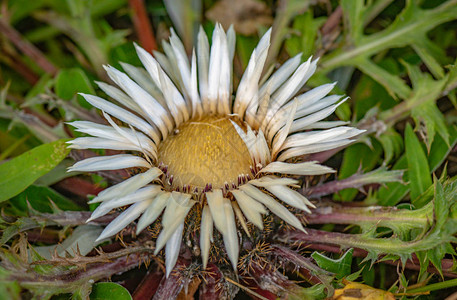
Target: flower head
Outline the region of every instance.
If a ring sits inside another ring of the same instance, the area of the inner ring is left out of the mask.
[[[235,34],[232,28],[226,32],[217,24],[213,34],[211,47],[203,30],[199,32],[197,48],[189,59],[179,38],[173,31],[169,43],[164,43],[165,55],[156,52],[155,57],[136,45],[137,53],[145,69],[123,64],[126,74],[110,66],[105,70],[118,87],[98,82],[99,87],[117,103],[113,103],[93,95],[82,94],[89,103],[101,110],[108,124],[104,125],[85,121],[71,122],[77,131],[91,135],[70,140],[70,149],[111,149],[125,151],[121,154],[89,158],[74,164],[70,171],[93,171],[137,168],[141,172],[99,193],[90,203],[101,202],[89,220],[100,217],[119,207],[130,206],[107,226],[100,236],[99,240],[115,235],[138,218],[137,234],[156,221],[161,223],[162,228],[156,242],[156,254],[165,246],[167,276],[176,263],[186,222],[190,218],[199,225],[199,245],[204,268],[208,262],[214,225],[222,236],[227,255],[235,269],[239,253],[239,234],[237,221],[248,236],[254,226],[263,230],[263,215],[269,211],[297,229],[305,231],[295,213],[309,213],[313,204],[295,189],[299,182],[296,177],[302,175],[319,175],[332,172],[330,168],[303,159],[304,155],[348,145],[362,131],[345,125],[342,121],[324,121],[345,99],[337,95],[327,96],[335,84],[326,84],[301,94],[296,95],[316,69],[317,60],[310,58],[302,64],[300,55],[288,60],[263,83],[261,77],[270,44],[271,29],[262,38],[254,50],[236,91],[232,91],[232,64],[235,46]]]

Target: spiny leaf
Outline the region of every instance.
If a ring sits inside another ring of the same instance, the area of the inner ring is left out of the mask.
[[[315,260],[319,267],[325,270],[336,274],[336,279],[341,279],[346,276],[350,274],[351,268],[353,249],[350,249],[344,253],[339,259],[333,259],[329,258],[322,254],[318,252],[313,252],[311,256]]]

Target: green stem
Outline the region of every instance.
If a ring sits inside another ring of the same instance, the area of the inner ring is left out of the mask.
[[[410,294],[426,292],[439,290],[457,286],[457,278],[453,279],[437,283],[436,283],[421,287],[412,289],[411,290],[407,290],[407,293]]]

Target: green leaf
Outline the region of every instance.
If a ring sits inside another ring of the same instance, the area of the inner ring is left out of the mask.
[[[72,68],[70,69],[62,69],[58,74],[56,78],[55,91],[58,97],[65,100],[71,100],[78,93],[82,93],[95,94],[95,91],[85,73],[81,69],[77,68]],[[83,106],[87,108],[91,107],[82,97],[78,95],[78,102]]]
[[[129,292],[125,288],[118,284],[110,282],[103,282],[94,284],[90,297],[91,300],[104,300],[108,299],[113,300],[131,300],[132,298]]]
[[[31,185],[20,194],[10,199],[10,203],[17,211],[17,215],[25,215],[28,209],[27,202],[28,201],[32,207],[34,209],[40,212],[51,213],[53,212],[50,201],[54,202],[57,206],[59,208],[63,210],[82,210],[79,206],[65,197],[48,187],[33,185]]]
[[[393,158],[398,156],[402,154],[403,148],[403,140],[400,134],[390,127],[388,130],[378,137],[378,139],[381,143],[383,147],[384,153],[384,163],[388,164]]]
[[[381,148],[378,142],[374,140],[372,149],[368,146],[361,143],[353,145],[346,149],[344,153],[342,165],[340,169],[338,178],[341,179],[347,178],[358,171],[361,167],[365,171],[369,171],[378,163],[381,152]],[[357,193],[357,189],[345,189],[339,193],[343,201],[350,201],[355,197]]]
[[[329,258],[318,252],[313,252],[311,256],[315,260],[319,267],[325,270],[336,274],[336,279],[341,279],[349,275],[351,271],[351,267],[352,259],[353,249],[350,249],[342,255],[339,259],[333,259]]]
[[[0,192],[0,202],[4,201],[18,194],[23,191],[40,177],[52,170],[57,165],[66,157],[70,150],[66,146],[65,141],[67,140],[63,139],[50,143],[39,146],[15,158],[0,165]]]
[[[431,146],[428,156],[428,160],[431,171],[435,171],[439,166],[441,166],[444,161],[450,152],[454,147],[457,143],[457,128],[454,124],[453,126],[448,127],[449,135],[449,143],[446,142],[440,135],[436,136]]]
[[[427,158],[420,143],[413,130],[410,124],[408,124],[405,131],[405,153],[407,158],[408,166],[408,171],[410,183],[411,197],[413,203],[428,187],[432,185],[432,182]]]
[[[21,290],[20,286],[19,285],[16,281],[10,281],[4,280],[8,277],[9,273],[10,272],[0,266],[0,294],[2,297],[2,299],[17,300],[23,299],[20,294]]]
[[[325,21],[327,19],[325,17],[313,18],[312,11],[307,11],[302,15],[300,15],[295,18],[293,24],[293,30],[290,37],[285,40],[285,46],[287,51],[290,56],[294,56],[300,53],[303,53],[303,58],[306,59],[313,54],[315,46],[317,33],[319,32],[318,28],[319,29]]]

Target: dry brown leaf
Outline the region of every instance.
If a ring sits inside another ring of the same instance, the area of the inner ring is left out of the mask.
[[[206,17],[212,21],[221,23],[224,28],[228,29],[231,24],[233,24],[236,32],[246,35],[250,35],[255,34],[260,26],[268,27],[273,23],[273,19],[271,10],[265,3],[254,0],[219,0],[212,8],[206,12]]]

